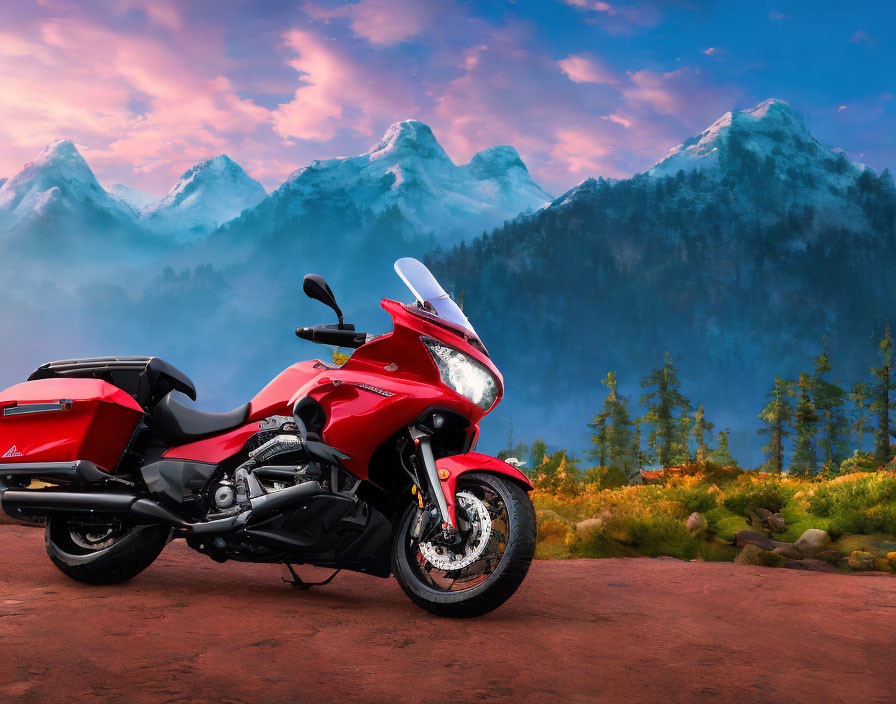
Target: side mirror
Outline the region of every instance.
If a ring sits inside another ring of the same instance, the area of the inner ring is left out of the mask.
[[[320,301],[335,311],[337,315],[340,328],[343,326],[343,314],[335,299],[334,295],[323,277],[315,274],[309,274],[304,277],[303,284],[303,291],[309,297]]]

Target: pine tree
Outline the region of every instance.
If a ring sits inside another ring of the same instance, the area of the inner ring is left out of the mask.
[[[776,472],[782,472],[784,468],[784,441],[791,435],[790,426],[793,416],[793,408],[790,401],[792,382],[785,381],[780,377],[776,377],[774,387],[768,395],[770,402],[758,416],[768,426],[759,430],[759,434],[767,434],[771,436],[768,444],[762,448],[767,454],[768,460],[767,465],[770,470]]]
[[[591,438],[596,448],[588,453],[594,458],[599,458],[601,466],[616,468],[628,474],[635,466],[634,445],[634,429],[629,412],[627,399],[618,394],[616,372],[610,372],[602,383],[608,388],[608,393],[603,403],[603,409],[589,426],[597,432]]]
[[[891,418],[890,411],[896,409],[896,400],[893,393],[896,388],[896,380],[894,376],[892,367],[893,355],[893,344],[889,326],[887,326],[885,335],[879,344],[882,367],[870,369],[879,381],[873,385],[870,408],[878,414],[878,426],[876,436],[876,459],[882,466],[893,460],[890,438],[895,434],[891,424]]]
[[[696,445],[696,461],[701,464],[705,463],[709,455],[708,443],[711,438],[714,425],[706,420],[703,406],[701,403],[696,412],[694,418],[694,437]],[[727,436],[725,440],[727,445]]]
[[[843,408],[847,392],[837,384],[826,380],[825,376],[831,369],[826,338],[823,337],[824,353],[815,359],[815,374],[812,393],[815,409],[818,414],[822,429],[820,436],[819,445],[823,453],[824,465],[828,470],[839,467],[846,450],[846,438],[848,431],[848,420]]]
[[[727,428],[723,431],[719,431],[719,446],[711,455],[711,459],[723,467],[736,466],[736,462],[730,454],[729,443],[730,428]]]
[[[608,440],[605,414],[602,412],[596,416],[588,426],[593,432],[590,440],[593,446],[587,453],[592,460],[596,460],[599,466],[604,467],[606,466]]]
[[[865,426],[868,421],[866,414],[868,408],[870,393],[870,386],[863,382],[856,382],[850,391],[848,397],[853,404],[853,410],[852,417],[855,419],[850,428],[856,430],[857,440],[857,448],[860,453],[864,453],[863,443],[864,435],[867,430]]]
[[[687,439],[681,436],[681,418],[691,412],[690,401],[680,393],[680,382],[677,376],[677,371],[671,362],[670,355],[666,351],[664,366],[659,369],[654,369],[639,382],[642,388],[649,390],[641,396],[641,404],[648,408],[644,419],[651,427],[651,438],[662,466],[670,466],[677,453],[681,453],[681,448],[687,446]]]
[[[794,413],[794,426],[797,437],[793,454],[790,465],[790,472],[796,471],[813,476],[818,472],[815,438],[819,417],[816,412],[815,403],[813,398],[814,380],[808,373],[804,372],[800,374],[798,385],[798,399],[796,409]]]

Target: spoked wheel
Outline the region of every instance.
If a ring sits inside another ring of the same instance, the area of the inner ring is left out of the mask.
[[[163,526],[130,526],[124,518],[114,516],[75,515],[71,516],[54,516],[47,520],[45,539],[47,552],[54,565],[72,579],[94,585],[117,584],[131,579],[151,564],[161,552],[168,540],[171,529]]]
[[[396,535],[393,547],[393,571],[403,589],[418,606],[436,615],[459,618],[478,616],[497,608],[511,596],[524,579],[534,554],[536,527],[534,510],[526,492],[515,483],[500,476],[477,472],[463,475],[459,480],[455,496],[457,526],[461,541],[449,546],[434,540],[419,542],[410,537],[411,522],[417,510],[413,506],[407,511]]]

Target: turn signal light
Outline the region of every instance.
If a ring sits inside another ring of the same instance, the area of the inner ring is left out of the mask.
[[[450,475],[450,474],[449,470],[445,469],[439,469],[437,473],[440,480],[444,481],[448,479]]]

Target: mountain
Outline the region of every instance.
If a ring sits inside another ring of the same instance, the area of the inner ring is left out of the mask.
[[[186,171],[167,195],[160,201],[145,208],[141,213],[141,223],[154,231],[174,235],[181,241],[194,239],[213,230],[236,217],[243,211],[254,207],[267,196],[264,188],[247,174],[241,166],[224,154],[195,165]]]
[[[119,183],[116,183],[106,189],[110,194],[123,201],[133,210],[138,213],[148,206],[156,202],[158,199],[151,195]]]
[[[533,215],[510,222],[490,234],[426,258],[435,274],[450,291],[463,295],[466,313],[483,337],[507,382],[507,401],[496,413],[513,422],[514,436],[583,448],[587,443],[587,424],[594,415],[604,394],[600,382],[610,370],[618,373],[620,392],[630,396],[639,415],[640,379],[662,363],[666,349],[679,366],[683,392],[704,408],[718,429],[730,428],[733,455],[747,465],[760,463],[757,415],[777,374],[790,379],[813,369],[826,335],[835,377],[848,385],[868,378],[868,367],[876,362],[877,342],[887,323],[896,323],[896,303],[889,283],[896,258],[896,191],[889,170],[880,175],[815,141],[803,120],[784,102],[769,100],[748,111],[729,113],[675,150],[647,173],[614,182],[590,178]]]
[[[47,145],[34,160],[25,165],[21,171],[7,179],[0,189],[0,231],[31,222],[46,221],[51,219],[83,221],[98,218],[102,220],[129,221],[133,216],[128,206],[112,196],[102,188],[84,159],[70,140],[60,139]]]
[[[468,165],[455,165],[438,142],[428,126],[415,120],[407,120],[391,125],[381,141],[370,151],[359,156],[317,160],[291,174],[285,183],[271,195],[277,209],[295,216],[307,211],[309,203],[341,200],[358,211],[376,217],[394,208],[417,233],[431,233],[439,240],[454,241],[545,205],[552,200],[530,177],[526,167],[513,147],[500,146],[477,153]]]

